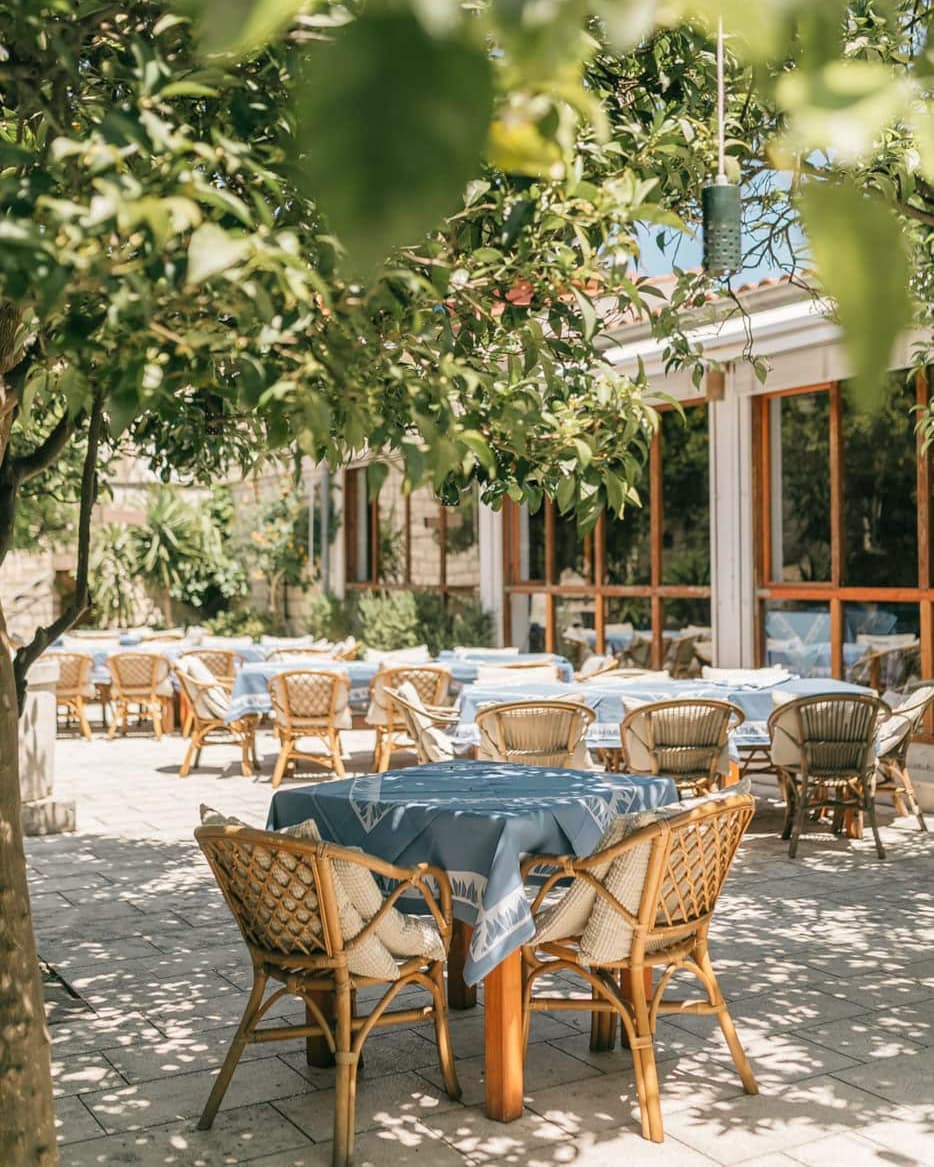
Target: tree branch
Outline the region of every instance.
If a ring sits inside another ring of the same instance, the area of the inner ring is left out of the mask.
[[[98,391],[94,398],[88,430],[87,446],[82,473],[77,543],[76,587],[73,601],[60,616],[48,626],[37,629],[32,641],[17,652],[14,662],[18,708],[22,712],[26,688],[26,679],[29,668],[47,647],[82,616],[87,611],[90,601],[88,578],[91,518],[97,495],[97,457],[104,426],[102,393]]]
[[[39,446],[26,454],[13,458],[11,469],[19,483],[27,481],[50,466],[57,458],[83,418],[83,413],[79,413],[75,418],[70,418],[66,410],[53,429]]]

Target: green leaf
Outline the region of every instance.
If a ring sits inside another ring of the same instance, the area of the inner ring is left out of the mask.
[[[227,52],[242,53],[261,45],[287,26],[304,5],[302,0],[196,0],[190,6],[195,10],[200,37],[204,48],[211,52]]]
[[[304,78],[296,94],[296,115],[304,156],[297,161],[303,186],[317,202],[349,253],[350,262],[359,272],[370,272],[401,244],[415,243],[458,205],[468,180],[479,175],[492,105],[492,81],[489,61],[483,49],[456,42],[432,39],[411,13],[399,10],[387,11],[370,7],[331,44],[310,49]]]
[[[899,332],[910,322],[912,306],[908,289],[909,265],[901,226],[890,209],[878,198],[864,193],[849,182],[810,182],[801,195],[802,215],[823,288],[834,298],[854,376],[853,397],[865,407],[877,401],[883,389],[892,349]]]
[[[207,223],[199,227],[193,232],[189,243],[187,276],[186,283],[190,286],[195,286],[232,268],[244,258],[249,248],[247,241],[235,237],[215,224]]]
[[[367,491],[369,500],[372,502],[378,497],[380,490],[389,472],[389,468],[386,463],[376,461],[368,464],[366,470]]]
[[[569,510],[573,503],[576,491],[576,479],[570,475],[561,479],[558,485],[555,496],[559,511],[563,513]]]
[[[572,287],[572,291],[581,313],[583,339],[588,342],[592,339],[597,328],[598,320],[594,307],[590,299],[576,287]]]

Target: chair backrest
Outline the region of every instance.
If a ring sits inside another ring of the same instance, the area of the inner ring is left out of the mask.
[[[163,656],[154,652],[126,652],[111,655],[106,663],[111,674],[114,695],[133,698],[137,697],[153,699],[158,695],[156,690],[169,676],[169,664]]]
[[[54,654],[53,658],[59,667],[59,675],[56,685],[56,693],[59,698],[83,696],[90,683],[90,677],[93,666],[93,658],[90,654],[62,652]]]
[[[386,708],[385,691],[386,687],[398,690],[405,683],[411,684],[425,704],[441,705],[445,703],[451,682],[451,673],[448,668],[438,665],[402,665],[381,668],[371,680],[371,699],[377,707]]]
[[[620,732],[625,768],[637,773],[662,773],[678,778],[711,777],[728,771],[728,743],[729,731],[745,721],[743,711],[729,702],[703,698],[684,698],[644,704],[632,709],[621,722]]]
[[[405,682],[398,690],[388,687],[384,690],[390,709],[400,714],[406,731],[415,743],[419,764],[452,760],[454,754],[453,746],[446,734],[432,723],[432,719],[414,686],[409,682]]]
[[[181,689],[188,702],[193,715],[199,721],[225,721],[229,707],[229,693],[222,681],[226,679],[215,675],[207,664],[201,657],[201,653],[192,652],[181,655],[175,662],[174,670]]]
[[[694,662],[696,636],[683,635],[671,640],[665,656],[664,665],[673,678],[681,678],[687,676]]]
[[[634,632],[632,639],[624,650],[624,661],[627,665],[638,668],[650,669],[653,645],[652,638]]]
[[[924,685],[911,692],[906,698],[893,708],[891,716],[880,723],[876,738],[876,751],[879,758],[896,758],[903,762],[912,739],[919,730],[928,709],[934,701],[934,685]]]
[[[214,677],[221,681],[232,682],[235,678],[236,672],[242,660],[239,654],[230,649],[210,648],[196,648],[180,654],[178,661],[186,661],[190,659],[196,659],[201,661]]]
[[[531,662],[518,665],[504,663],[492,665],[477,664],[477,683],[483,685],[516,686],[556,682],[559,678],[559,669],[557,665]]]
[[[595,712],[585,704],[572,701],[522,701],[499,704],[480,709],[475,716],[480,736],[479,757],[491,760],[565,768],[571,767],[582,745],[585,733],[595,718]]]
[[[783,769],[804,770],[812,777],[867,776],[875,766],[875,737],[880,715],[889,715],[890,709],[881,699],[871,695],[834,693],[800,698],[778,704],[769,719],[770,752],[773,763]]]
[[[305,647],[279,647],[270,651],[267,656],[267,660],[271,662],[278,662],[296,659],[306,659],[318,657],[325,659],[334,659],[333,649],[329,647],[317,647],[307,646]]]
[[[268,683],[272,706],[277,718],[286,727],[298,725],[304,722],[324,723],[335,719],[346,707],[349,699],[350,683],[348,676],[336,670],[296,669],[274,675]]]

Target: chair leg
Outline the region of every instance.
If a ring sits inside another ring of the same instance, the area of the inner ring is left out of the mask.
[[[193,737],[190,741],[185,757],[179,771],[179,777],[184,778],[189,775],[195,756],[197,748],[196,745],[196,739]]]
[[[864,812],[868,820],[873,836],[878,856],[881,860],[886,858],[885,850],[879,834],[876,813],[874,791],[871,784],[863,783],[862,790]]]
[[[336,730],[330,730],[328,736],[328,743],[334,770],[341,778],[345,778],[345,769],[342,757],[342,747],[340,731]]]
[[[661,1111],[659,1086],[654,1051],[654,1041],[651,1029],[643,969],[639,967],[631,970],[631,984],[632,1016],[635,1028],[636,1040],[630,1043],[640,1102],[643,1137],[654,1142],[664,1142],[664,1131]]]
[[[253,1031],[253,1019],[262,1001],[267,979],[266,974],[254,969],[254,981],[251,993],[237,1030],[220,1071],[198,1123],[198,1130],[210,1129],[218,1109],[222,1101],[244,1049]]]
[[[708,995],[711,1004],[717,1008],[717,1019],[744,1087],[746,1094],[758,1094],[758,1087],[752,1067],[738,1036],[734,1023],[717,981],[705,941],[699,943],[695,955],[698,965],[709,980]]]
[[[253,769],[250,756],[250,741],[248,735],[244,735],[241,740],[241,749],[242,753],[241,760],[241,772],[243,777],[253,777]]]
[[[376,736],[373,759],[373,768],[375,772],[380,772],[380,765],[382,756],[383,730],[383,726],[375,726]]]
[[[920,831],[927,832],[928,828],[907,768],[908,767],[899,770],[899,775],[908,804],[909,811],[916,817]]]
[[[161,741],[162,733],[162,709],[161,702],[153,704],[150,708],[150,713],[153,725],[154,734],[157,741]]]
[[[336,1016],[335,1037],[336,1086],[332,1162],[333,1167],[349,1167],[353,1151],[355,1118],[355,1095],[357,1059],[351,1048],[352,1042],[351,1016],[352,1010],[350,991],[348,985],[338,985],[334,1000]]]
[[[280,742],[280,751],[275,766],[274,772],[272,778],[272,784],[273,788],[277,788],[280,784],[285,773],[291,753],[292,743],[290,739],[283,737]]]
[[[802,775],[801,787],[795,790],[796,805],[789,849],[789,858],[795,858],[800,837],[803,830],[808,808],[808,802],[807,798],[808,784],[806,775]]]
[[[116,734],[121,723],[123,724],[123,732],[126,733],[125,722],[125,710],[120,701],[117,700],[114,707],[112,721],[107,736],[107,741],[112,741]]]
[[[433,964],[431,972],[435,1030],[439,1061],[445,1091],[452,1100],[459,1100],[462,1093],[456,1071],[453,1047],[451,1040],[443,974],[443,962],[439,961]]]
[[[79,696],[76,701],[75,707],[79,722],[81,733],[85,740],[92,740],[92,732],[86,714],[84,702],[83,698]]]

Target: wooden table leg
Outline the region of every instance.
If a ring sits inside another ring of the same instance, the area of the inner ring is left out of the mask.
[[[334,1066],[334,1057],[324,1037],[306,1037],[306,1063],[310,1066],[325,1068]],[[333,994],[324,990],[311,992],[315,1002],[321,1010],[326,1018],[331,1018],[333,1011]],[[319,1024],[318,1020],[306,1005],[305,1009],[306,1025],[312,1025]]]
[[[630,970],[624,968],[620,973],[620,986],[622,994],[629,999],[632,995],[632,975]],[[651,1001],[653,990],[653,967],[646,967],[643,972],[646,997]],[[629,1040],[625,1027],[620,1027],[620,1040],[622,1048],[629,1048]]]
[[[448,960],[448,972],[447,991],[449,1008],[453,1010],[465,1010],[475,1007],[477,1003],[477,990],[475,986],[469,986],[465,983],[463,974],[473,930],[472,926],[454,918]]]
[[[485,1036],[486,1116],[496,1121],[509,1122],[519,1119],[523,1110],[523,1054],[521,1002],[522,998],[521,951],[517,949],[488,974],[484,981]]]
[[[615,1013],[601,1012],[592,1012],[591,1017],[591,1026],[590,1049],[594,1051],[612,1051],[615,1045],[618,1018]],[[593,996],[597,997],[596,991]]]

